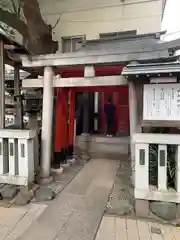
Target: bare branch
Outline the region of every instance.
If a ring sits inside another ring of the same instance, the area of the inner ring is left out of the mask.
[[[52,25],[52,30],[57,26],[60,20],[61,16],[59,16],[55,24],[54,25],[53,27]]]

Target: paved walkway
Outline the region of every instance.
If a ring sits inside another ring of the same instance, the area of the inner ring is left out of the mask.
[[[19,208],[8,208],[0,207],[0,240],[14,240],[18,238],[32,223],[34,221],[39,217],[46,208],[46,205],[40,204],[30,204],[25,207]]]
[[[101,224],[96,237],[96,240],[106,240],[104,239],[111,240],[179,240],[180,238],[180,230],[176,228],[169,225],[163,225],[155,223],[145,221],[141,220],[133,220],[124,218],[108,216],[104,216],[102,220]],[[152,228],[160,230],[161,231],[157,234],[158,233],[152,233]]]
[[[118,165],[118,161],[112,160],[104,160],[101,159],[97,160],[92,160],[84,167],[67,187],[62,191],[57,199],[53,201],[37,219],[31,225],[17,240],[36,240],[34,239],[43,240],[93,240],[95,236],[102,218],[108,197],[112,187],[116,174]]]

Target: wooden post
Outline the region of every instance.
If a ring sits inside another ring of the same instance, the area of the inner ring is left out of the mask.
[[[68,156],[68,147],[69,143],[68,128],[68,106],[69,108],[68,103],[68,97],[69,89],[67,88],[62,88],[62,103],[60,104],[63,104],[63,110],[62,114],[63,112],[62,118],[63,116],[63,124],[61,126],[63,129],[63,134],[62,139],[63,137],[63,143],[62,148],[64,155],[64,159],[63,159],[65,163],[66,163]]]
[[[63,162],[67,156],[66,157],[68,145],[68,89],[64,88],[58,88],[57,90],[56,109],[56,130],[55,137],[54,158],[56,165],[57,169],[60,165],[60,162]]]
[[[75,123],[74,125],[75,121],[75,92],[71,87],[70,92],[70,105],[69,122],[69,132],[68,130],[69,137],[68,135],[69,139],[69,156],[70,158],[73,154],[74,150],[74,146],[75,130]]]
[[[4,60],[4,44],[2,40],[0,40],[0,106],[1,104],[0,109],[0,127],[1,129],[4,128],[5,124],[5,86],[4,71],[5,67]]]
[[[14,96],[16,96],[16,107],[15,114],[16,112],[15,119],[15,125],[19,126],[19,128],[23,129],[23,114],[22,103],[20,87],[20,69],[19,64],[15,64],[14,71]]]

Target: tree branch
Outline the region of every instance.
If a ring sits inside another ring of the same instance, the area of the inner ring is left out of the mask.
[[[23,37],[24,44],[29,51],[30,52],[34,54],[54,53],[57,51],[58,47],[58,43],[57,41],[53,41],[52,36],[52,28],[50,25],[46,24],[42,16],[38,0],[19,0],[20,7],[18,11],[22,10],[25,21],[24,21],[18,16],[17,11],[15,13],[4,9],[0,6],[0,21],[17,30]],[[13,4],[13,7],[14,11],[16,6]],[[12,0],[12,4],[16,2]]]
[[[58,24],[60,20],[61,16],[59,16],[55,24],[54,25],[53,27],[52,25],[52,30],[55,29],[55,28]]]
[[[20,3],[23,10],[23,12],[27,22],[28,22],[28,28],[31,28],[33,25],[34,30],[38,30],[36,31],[40,33],[38,34],[45,33],[51,33],[49,32],[49,28],[48,26],[43,19],[42,15],[41,14],[40,8],[38,0],[20,0]]]
[[[23,36],[27,36],[28,34],[28,30],[27,26],[22,20],[17,17],[16,13],[12,13],[8,11],[4,10],[1,7],[0,9],[0,21],[4,23],[18,31]]]

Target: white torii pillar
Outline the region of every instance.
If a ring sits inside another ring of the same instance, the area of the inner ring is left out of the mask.
[[[42,121],[41,142],[41,152],[40,173],[40,181],[43,185],[52,181],[51,170],[51,165],[52,135],[52,131],[53,111],[53,104],[54,98],[53,100],[54,95],[53,86],[53,82],[54,72],[52,67],[45,67],[44,69],[43,90],[43,96],[42,117]]]

